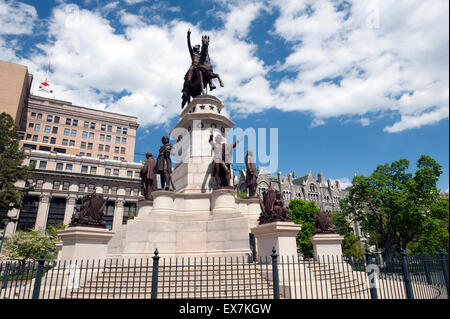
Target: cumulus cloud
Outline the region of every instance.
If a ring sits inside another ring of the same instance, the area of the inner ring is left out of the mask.
[[[344,178],[335,179],[340,182],[340,187],[341,189],[345,189],[352,186],[353,185],[350,179],[346,177],[342,177]],[[333,183],[335,182],[333,179]]]
[[[13,35],[30,34],[32,33],[34,23],[37,18],[37,14],[36,10],[33,6],[26,4],[14,1],[8,1],[0,0],[0,35],[5,34]]]

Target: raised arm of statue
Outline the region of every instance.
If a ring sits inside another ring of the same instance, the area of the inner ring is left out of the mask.
[[[193,50],[191,45],[190,36],[191,32],[189,28],[187,34],[187,41],[188,47],[191,57],[193,56]]]
[[[239,137],[236,142],[233,144],[233,148],[235,148],[236,147],[239,142],[240,144],[241,139]]]

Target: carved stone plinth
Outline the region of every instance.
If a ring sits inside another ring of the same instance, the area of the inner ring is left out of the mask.
[[[271,262],[271,256],[273,247],[275,247],[276,251],[279,256],[287,256],[290,258],[294,257],[295,261],[297,257],[297,251],[296,238],[298,233],[301,229],[301,226],[293,223],[294,222],[274,222],[272,223],[263,224],[253,228],[251,230],[255,237],[257,242],[257,252],[259,260],[265,262],[266,258],[268,262]]]
[[[101,228],[76,226],[67,228],[67,229],[58,231],[58,235],[62,241],[62,246],[58,256],[58,260],[85,260],[89,259],[102,260],[106,258],[108,245],[109,242],[115,233],[107,229]]]
[[[341,244],[345,237],[338,234],[317,234],[309,238],[313,246],[314,252],[314,257],[325,256],[329,256],[342,257],[342,251]]]

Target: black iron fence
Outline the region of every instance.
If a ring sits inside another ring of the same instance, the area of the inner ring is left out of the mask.
[[[448,271],[448,255],[441,254],[433,255],[410,256],[405,254],[386,260],[375,259],[369,253],[363,258],[328,256],[312,259],[289,256],[278,256],[274,250],[272,255],[254,261],[244,257],[208,257],[160,258],[156,250],[153,258],[113,259],[104,260],[46,261],[42,259],[36,262],[5,261],[0,263],[0,299],[129,299],[156,298],[171,299],[175,298],[242,299],[256,298],[261,299],[283,298],[288,299],[448,299],[449,294]]]

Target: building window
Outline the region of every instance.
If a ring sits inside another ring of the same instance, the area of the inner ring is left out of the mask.
[[[111,194],[116,195],[117,193],[117,186],[112,186],[111,189]]]
[[[119,176],[119,169],[114,169],[113,172],[113,176]]]
[[[69,136],[70,132],[70,130],[66,128],[64,130],[64,134],[65,136]]]
[[[37,161],[35,160],[30,160],[29,162],[29,166],[30,166],[34,169],[36,166]]]
[[[87,153],[86,156],[88,157],[92,157],[92,154],[91,153]]]
[[[34,123],[29,123],[28,126],[29,128],[33,128],[34,127]]]
[[[45,146],[39,146],[39,150],[50,152],[51,151],[51,147]]]
[[[104,141],[105,139],[105,135],[104,134],[100,134],[100,141]]]
[[[35,226],[36,216],[37,218],[37,212],[39,204],[39,196],[24,196],[23,201],[22,207],[20,211],[19,218],[17,226],[17,230],[27,231],[32,230]]]
[[[62,145],[67,146],[68,144],[68,139],[63,139],[62,141]]]
[[[52,122],[53,118],[53,116],[52,115],[48,115],[47,118],[47,122]]]
[[[57,134],[58,130],[58,127],[53,127],[52,129],[52,133],[55,134]]]
[[[51,129],[51,126],[46,125],[44,131],[46,133],[50,133]]]
[[[56,138],[55,137],[51,137],[50,144],[56,144]]]
[[[110,176],[111,174],[111,169],[109,168],[105,168],[105,174],[106,176]]]
[[[125,148],[123,147],[121,147],[121,154],[125,154]]]
[[[81,142],[80,147],[81,149],[85,149],[86,147],[86,142]]]
[[[103,194],[109,194],[109,186],[108,185],[104,185],[103,188]]]
[[[70,140],[69,145],[70,146],[75,146],[75,140]]]
[[[93,184],[89,184],[88,187],[88,192],[90,193],[94,191],[95,189],[95,185]]]
[[[118,160],[119,159],[116,155],[115,157],[114,155],[113,160]]]
[[[133,173],[134,172],[130,170],[128,171],[127,172],[127,177],[132,177]]]
[[[70,184],[70,182],[66,181],[64,181],[63,184],[63,190],[69,190]]]
[[[89,122],[88,121],[84,121],[84,128],[88,128],[89,126]]]
[[[116,133],[119,134],[121,134],[121,127],[117,127]]]
[[[124,157],[120,157],[120,160],[123,161],[125,160]]]
[[[34,128],[34,131],[39,131],[40,129],[40,124],[36,124]]]
[[[92,132],[89,133],[89,138],[92,139],[94,138],[94,133]]]
[[[101,131],[105,131],[106,129],[106,125],[105,124],[101,124]]]
[[[103,144],[99,144],[98,147],[98,151],[103,151],[104,145]]]
[[[90,168],[90,174],[96,174],[97,172],[97,167],[93,166]]]
[[[63,169],[63,163],[56,163],[56,170],[58,171],[62,171]]]
[[[49,141],[49,137],[47,136],[43,136],[43,141],[42,139],[43,143],[48,143]]]
[[[108,132],[112,132],[112,126],[110,125],[108,125],[107,130]]]
[[[86,154],[84,152],[80,152],[79,154],[80,156],[84,156]]]
[[[39,113],[38,112],[37,119],[41,120],[42,119],[42,115],[43,114]]]
[[[81,173],[86,174],[88,170],[88,166],[84,166],[84,164],[81,168]]]
[[[119,153],[119,148],[117,145],[114,149],[114,153]]]
[[[120,137],[116,137],[115,140],[116,143],[120,143]]]
[[[108,155],[104,155],[104,159],[109,159],[109,156]]]
[[[71,130],[71,135],[72,137],[76,137],[77,131],[74,129]]]
[[[60,119],[60,117],[59,116],[55,116],[54,119],[54,123],[59,123]]]
[[[40,161],[39,168],[40,169],[46,169],[47,165],[47,162],[45,161]]]
[[[122,134],[127,135],[127,128],[123,128],[122,133]]]
[[[36,181],[36,188],[38,189],[42,189],[44,181],[45,180],[39,179]]]
[[[33,135],[32,140],[32,141],[37,142],[38,140],[38,135]]]
[[[77,126],[78,124],[78,120],[74,119],[72,123],[72,126]]]
[[[66,168],[65,171],[68,172],[72,172],[72,166],[73,168],[72,164],[66,164]]]
[[[111,136],[109,135],[106,136],[106,141],[109,142],[111,141]]]
[[[87,149],[92,150],[93,148],[93,143],[88,143],[87,148]]]
[[[84,183],[80,183],[79,186],[79,192],[85,192],[86,185]]]
[[[109,152],[110,150],[110,146],[109,145],[105,145],[105,152]]]
[[[36,117],[36,113],[35,112],[31,112],[31,117]]]
[[[53,190],[60,190],[60,181],[54,181],[53,184]]]
[[[50,202],[48,215],[47,222],[47,228],[52,225],[55,225],[60,224],[64,222],[64,218],[66,205],[66,199],[64,198],[52,198]]]
[[[95,129],[96,123],[95,122],[91,122],[90,128],[93,129]]]
[[[87,131],[83,131],[82,134],[82,138],[87,138],[88,132]]]
[[[71,120],[72,119],[68,118],[66,120],[66,125],[70,125],[71,124]]]
[[[126,196],[130,196],[131,194],[131,187],[126,187],[125,190],[125,194]]]
[[[31,139],[32,135],[31,134],[27,134],[26,139],[27,140]]]
[[[53,147],[55,148],[53,150],[58,153],[66,153],[66,149],[62,148]]]
[[[126,138],[122,138],[122,144],[126,144]]]

